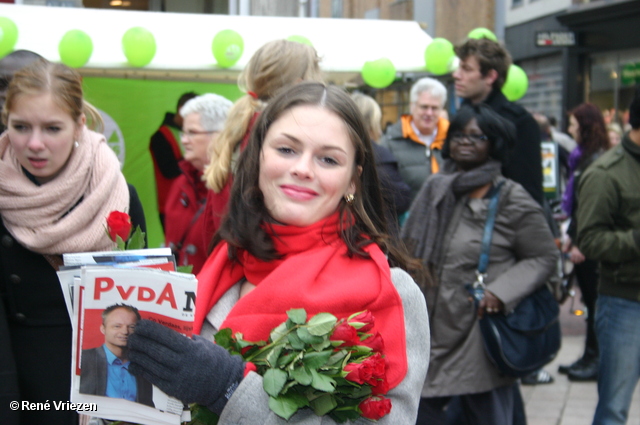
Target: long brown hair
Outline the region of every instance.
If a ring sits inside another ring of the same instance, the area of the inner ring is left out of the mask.
[[[300,105],[316,105],[334,113],[344,121],[355,148],[355,160],[353,175],[356,189],[354,202],[350,205],[343,199],[339,204],[338,208],[344,223],[355,223],[351,226],[344,226],[341,231],[341,237],[347,245],[349,254],[367,258],[368,254],[363,249],[367,244],[376,243],[388,255],[390,266],[397,266],[414,273],[418,277],[422,268],[420,262],[410,258],[402,242],[389,238],[384,211],[385,206],[381,194],[372,145],[359,110],[348,94],[343,89],[314,82],[296,84],[275,97],[258,118],[247,146],[240,159],[232,188],[228,213],[214,239],[214,244],[224,240],[228,242],[231,259],[237,259],[237,249],[244,249],[263,261],[269,261],[278,258],[271,239],[261,225],[271,220],[259,186],[260,160],[264,140],[270,127],[285,112]]]
[[[595,153],[601,150],[606,150],[610,148],[610,143],[603,115],[598,107],[590,103],[582,103],[568,113],[575,118],[579,125],[579,133],[576,141],[581,147],[582,152],[581,162],[589,159]]]

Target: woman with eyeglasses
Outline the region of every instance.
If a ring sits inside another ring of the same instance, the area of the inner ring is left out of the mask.
[[[228,112],[232,105],[231,101],[219,95],[209,93],[194,98],[186,102],[179,112],[183,119],[183,130],[180,135],[184,151],[184,159],[179,164],[182,173],[171,187],[165,206],[165,244],[171,248],[179,266],[193,266],[192,273],[198,274],[208,255],[208,247],[210,240],[206,237],[204,217],[207,189],[203,180],[203,172],[210,159],[208,153],[211,144],[214,143],[224,125]]]
[[[515,128],[484,104],[463,107],[452,121],[442,150],[443,166],[440,172],[428,178],[411,207],[408,220],[402,230],[402,237],[413,255],[423,260],[434,276],[434,284],[423,289],[427,302],[431,326],[431,345],[428,375],[423,388],[417,424],[431,425],[457,423],[480,425],[512,425],[514,415],[514,379],[501,374],[485,353],[478,321],[484,314],[504,314],[513,309],[521,299],[545,283],[555,268],[557,249],[541,208],[519,184],[502,176],[501,167],[515,136]],[[485,282],[487,286],[484,299],[476,307],[464,285],[475,281],[489,200],[499,190],[499,200]]]

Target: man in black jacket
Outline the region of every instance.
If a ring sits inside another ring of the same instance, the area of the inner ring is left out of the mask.
[[[456,47],[455,51],[460,60],[459,68],[453,73],[455,84],[456,95],[464,99],[464,103],[477,103],[484,102],[490,106],[503,117],[511,121],[515,125],[517,132],[516,144],[512,148],[507,162],[503,166],[503,175],[521,184],[538,203],[543,204],[541,141],[539,128],[533,117],[522,107],[507,100],[501,91],[506,79],[511,62],[510,54],[498,43],[485,38],[468,40],[463,44]]]

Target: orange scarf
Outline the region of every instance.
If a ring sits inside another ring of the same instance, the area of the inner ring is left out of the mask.
[[[272,329],[287,319],[286,311],[293,308],[305,308],[309,317],[321,312],[328,312],[342,319],[362,310],[370,310],[375,318],[374,332],[379,331],[384,341],[387,364],[387,378],[391,389],[399,384],[405,376],[407,368],[404,316],[401,300],[390,277],[390,269],[385,256],[376,244],[369,244],[364,250],[372,257],[368,260],[357,256],[348,258],[346,245],[339,236],[338,212],[326,219],[307,227],[273,225],[272,237],[276,249],[284,258],[268,262],[261,261],[245,251],[240,251],[239,256],[242,265],[230,263],[226,243],[219,244],[209,257],[198,277],[199,282],[194,327],[194,332],[199,333],[207,314],[225,292],[244,277],[257,287],[237,302],[221,326],[244,334],[244,338],[250,341],[267,340]]]

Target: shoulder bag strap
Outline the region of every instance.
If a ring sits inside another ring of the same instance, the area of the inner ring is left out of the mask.
[[[501,187],[504,183],[504,179],[494,188],[490,201],[483,235],[481,252],[477,270],[479,275],[485,276],[489,261],[489,256],[494,224],[497,213],[497,209]]]

